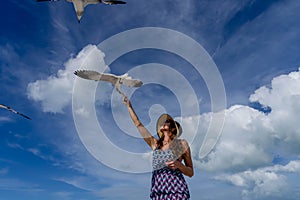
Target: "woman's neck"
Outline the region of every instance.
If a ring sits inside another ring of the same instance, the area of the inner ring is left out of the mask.
[[[171,143],[172,140],[166,133],[163,141],[163,145],[165,145]]]

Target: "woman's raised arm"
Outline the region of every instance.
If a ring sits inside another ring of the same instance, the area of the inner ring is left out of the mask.
[[[123,103],[127,106],[130,116],[133,122],[137,128],[141,135],[145,141],[151,148],[153,151],[156,148],[157,144],[157,139],[153,136],[150,133],[144,126],[140,121],[133,108],[129,99],[125,96],[123,99]]]

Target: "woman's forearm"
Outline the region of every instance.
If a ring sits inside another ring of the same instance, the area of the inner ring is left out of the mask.
[[[194,175],[193,168],[186,166],[182,163],[181,164],[178,168],[184,175],[191,177]]]
[[[131,104],[130,103],[127,107],[131,118],[136,127],[141,126],[139,125],[143,125],[142,124],[139,119],[134,110]]]
[[[156,144],[156,140],[150,133],[143,125],[140,121],[133,108],[130,102],[127,97],[124,97],[123,103],[124,101],[124,103],[127,107],[131,118],[133,122],[137,128],[139,132],[147,144],[153,149],[155,148]]]
[[[186,165],[181,162],[182,161],[176,160],[174,161],[166,162],[166,165],[170,168],[176,170],[174,169],[178,169],[185,175],[191,177],[194,175],[193,167],[191,166]]]

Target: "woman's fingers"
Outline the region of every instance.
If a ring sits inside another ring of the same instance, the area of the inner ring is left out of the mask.
[[[176,160],[174,161],[166,162],[166,164],[165,162],[166,166],[174,170],[175,169],[179,169],[181,167],[182,163],[180,161]]]
[[[127,96],[124,96],[123,101],[124,104],[127,104],[128,103],[128,99]]]
[[[176,161],[169,161],[171,162],[166,162],[166,164],[169,168],[174,169],[178,168],[177,167],[177,165]]]
[[[126,106],[130,106],[130,102],[127,96],[125,96],[124,95],[123,102]]]

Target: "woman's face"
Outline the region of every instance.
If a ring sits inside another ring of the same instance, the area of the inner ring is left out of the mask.
[[[162,131],[160,132],[167,133],[165,132],[171,133],[170,129],[171,127],[170,128],[171,124],[169,120],[166,120],[163,124],[160,129]]]

